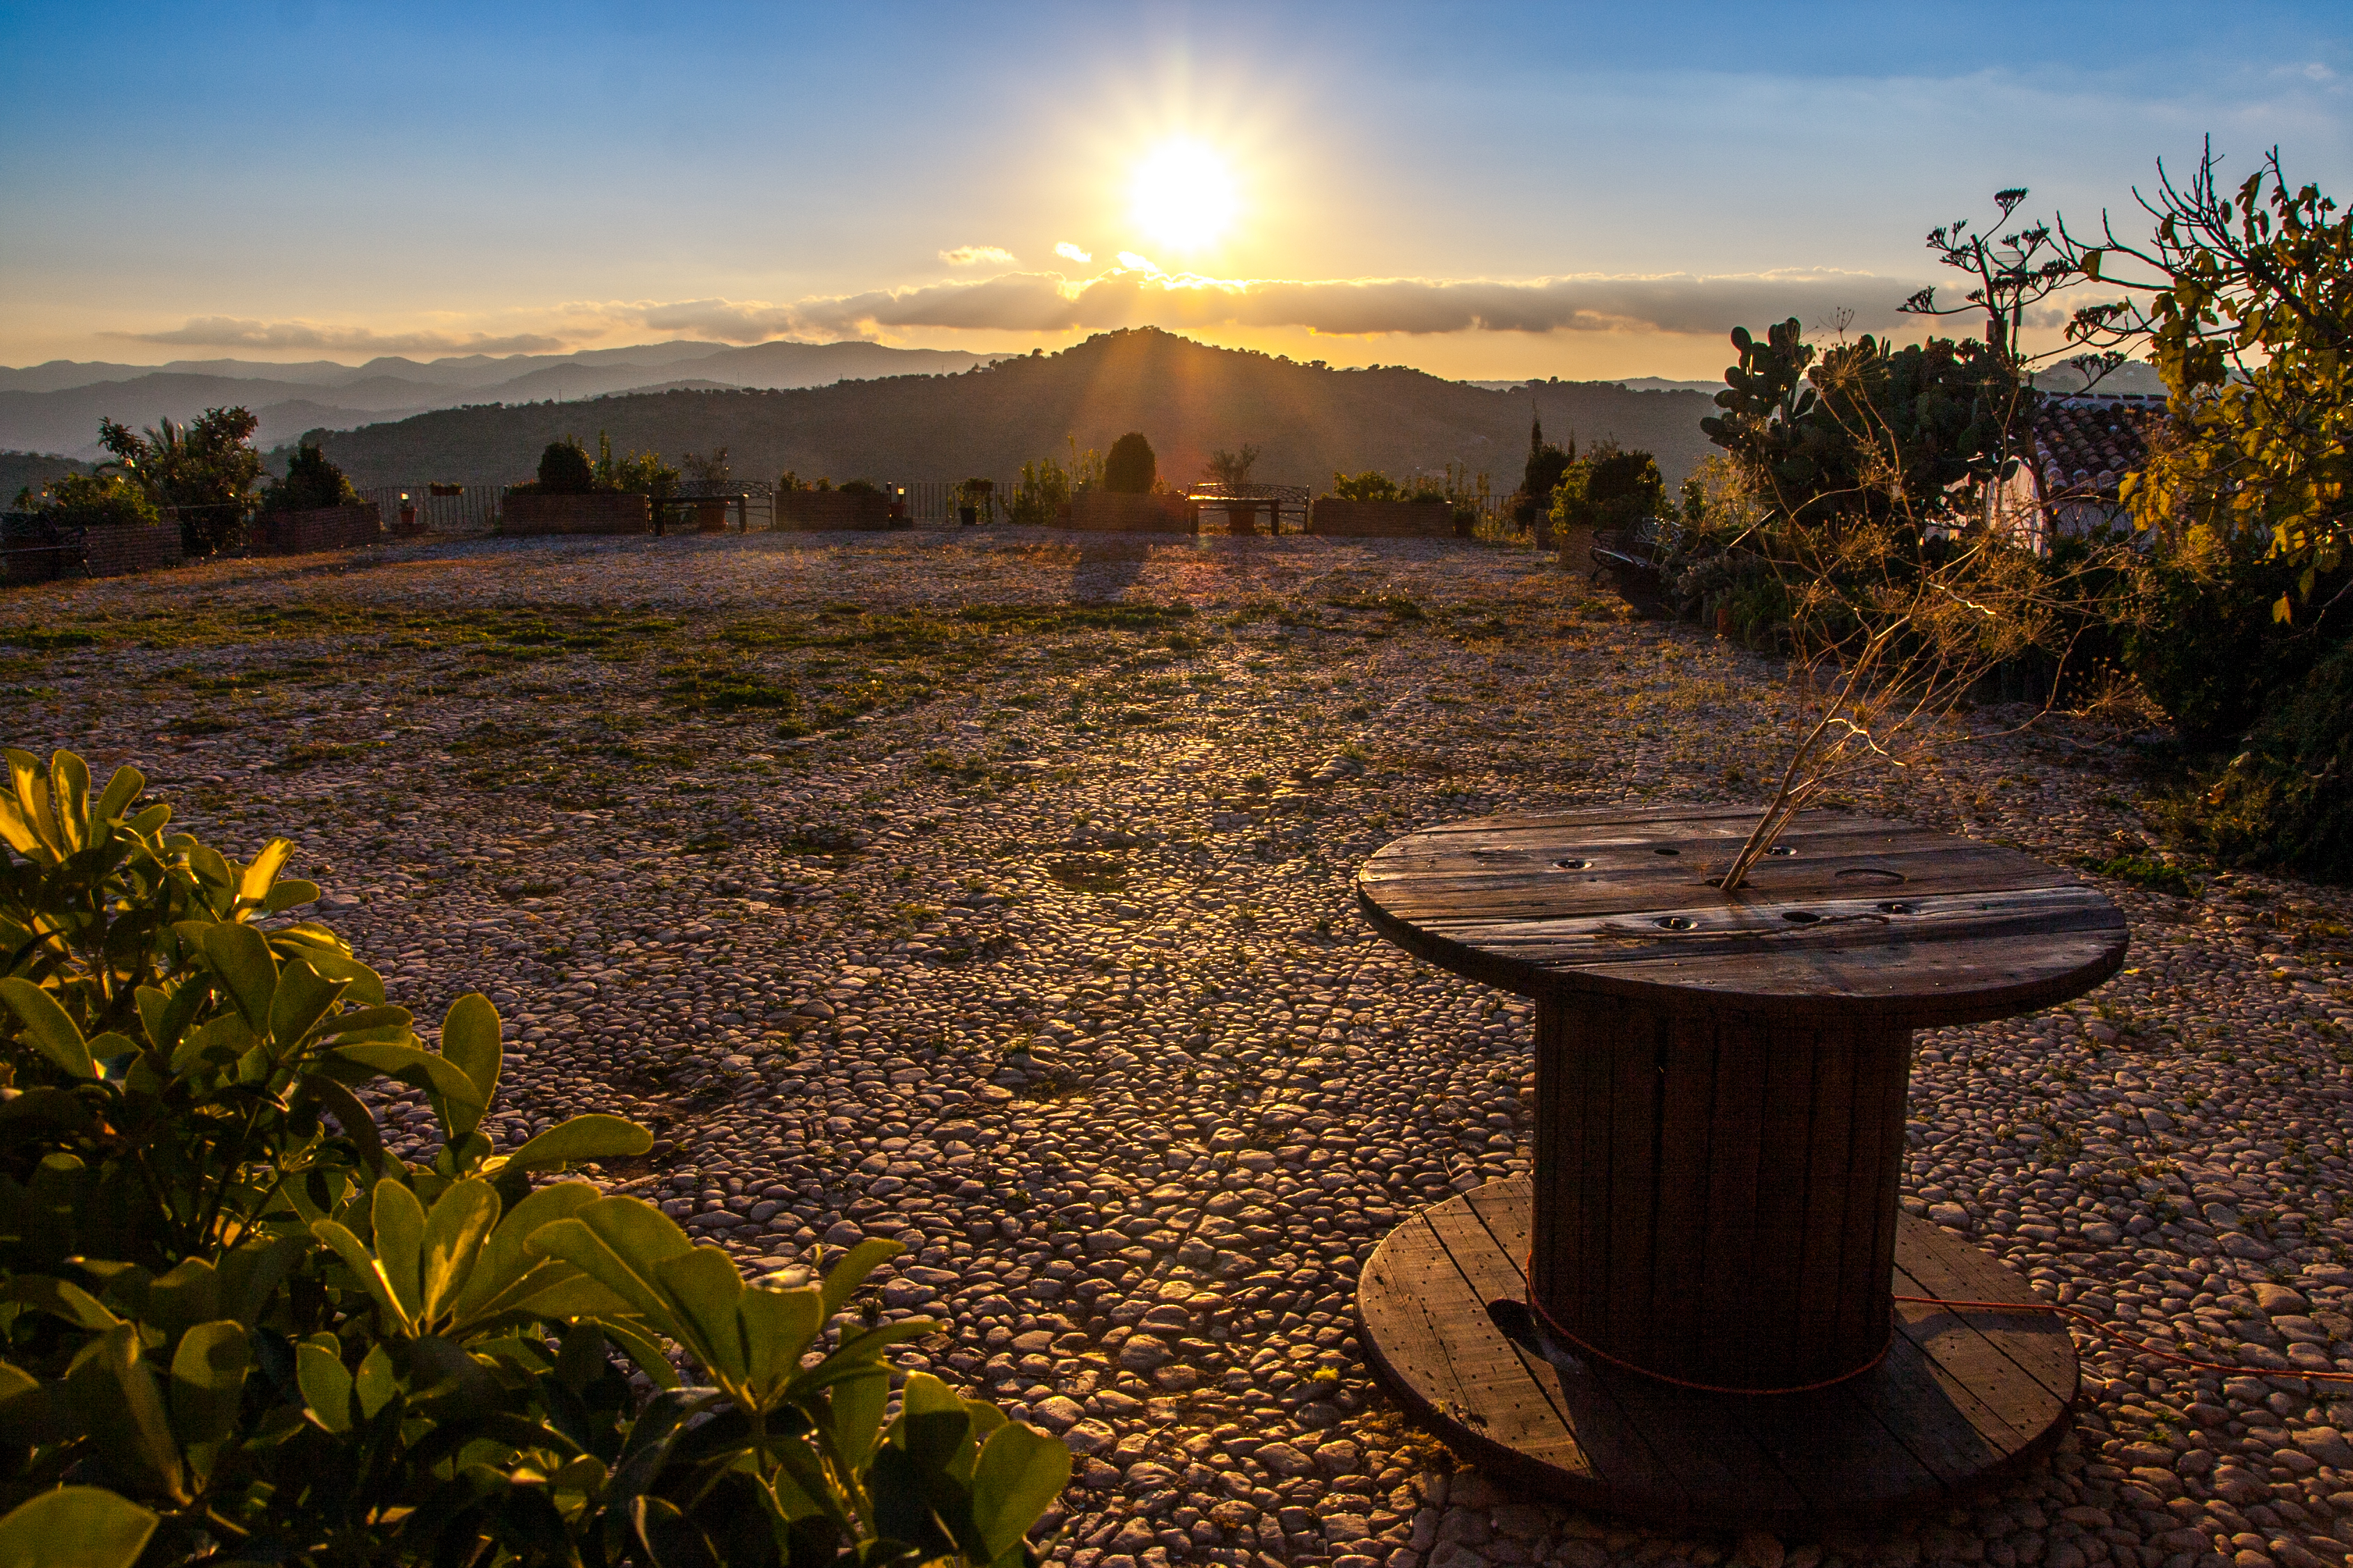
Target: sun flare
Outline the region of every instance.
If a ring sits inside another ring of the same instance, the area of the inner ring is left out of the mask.
[[[1238,205],[1234,180],[1227,162],[1213,150],[1193,141],[1172,141],[1154,149],[1135,168],[1131,180],[1131,215],[1134,222],[1161,246],[1179,251],[1196,251],[1214,244],[1231,224]]]

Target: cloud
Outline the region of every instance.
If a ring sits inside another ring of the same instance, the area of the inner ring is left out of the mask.
[[[1058,242],[1054,247],[1054,255],[1082,265],[1092,263],[1092,256],[1071,242]]]
[[[995,246],[964,246],[937,253],[941,260],[952,266],[963,267],[986,264],[1011,266],[1018,263],[1018,258],[1008,251]]]
[[[1715,335],[1741,323],[1756,328],[1793,315],[1811,325],[1842,306],[1853,310],[1856,331],[1882,331],[1904,324],[1894,308],[1916,284],[1858,272],[1798,271],[1739,275],[1579,275],[1524,280],[1385,279],[1304,280],[1225,279],[1162,271],[1142,256],[1122,253],[1122,266],[1076,282],[1055,273],[1018,272],[975,282],[954,281],[799,302],[783,309],[797,330],[871,336],[897,330],[933,328],[1049,333],[1149,324],[1172,328],[1288,327],[1338,336],[1398,333],[1626,331]]]
[[[335,353],[364,352],[376,354],[463,353],[505,354],[554,351],[568,346],[565,339],[534,333],[493,334],[427,331],[381,332],[366,328],[326,325],[299,321],[272,322],[220,316],[192,318],[181,328],[148,332],[108,332],[106,336],[160,344],[238,349],[311,350]]]
[[[557,351],[643,333],[750,344],[784,337],[825,341],[935,329],[1042,336],[1145,325],[1181,330],[1286,328],[1337,336],[1487,332],[1535,333],[1616,331],[1719,336],[1736,324],[1757,329],[1793,315],[1811,328],[1842,307],[1853,310],[1853,330],[1879,331],[1909,324],[1894,310],[1918,284],[1869,274],[1820,270],[1730,275],[1577,275],[1522,280],[1404,279],[1227,279],[1163,270],[1144,256],[1123,251],[1119,264],[1087,277],[1030,270],[784,302],[727,300],[574,301],[537,312],[538,332],[388,332],[300,321],[269,322],[225,317],[199,318],[167,332],[111,334],[143,342],[224,348],[398,353],[507,353]]]

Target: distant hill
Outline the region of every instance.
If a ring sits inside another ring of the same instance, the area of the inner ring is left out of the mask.
[[[50,479],[68,474],[90,472],[90,466],[55,455],[19,451],[0,451],[0,507],[13,508],[19,491],[30,488],[36,491]]]
[[[959,372],[987,362],[990,356],[961,352],[895,349],[866,342],[816,343],[777,342],[744,347],[702,342],[653,344],[562,355],[458,356],[424,363],[387,356],[353,368],[324,362],[281,365],[232,360],[189,361],[161,367],[53,362],[24,369],[0,368],[0,447],[57,450],[94,458],[98,421],[106,416],[140,429],[165,417],[183,422],[209,407],[241,404],[260,416],[259,442],[280,445],[312,428],[337,429],[460,404],[573,401],[610,393],[684,384],[777,388],[823,385],[845,378]]]
[[[1214,449],[1259,446],[1258,479],[1324,487],[1335,471],[1433,472],[1456,460],[1490,474],[1499,491],[1515,487],[1525,459],[1531,416],[1540,416],[1548,439],[1612,437],[1653,451],[1672,485],[1712,450],[1696,422],[1714,408],[1707,395],[1693,391],[1632,392],[1612,383],[1545,383],[1496,391],[1400,367],[1331,371],[1262,353],[1210,347],[1154,328],[1101,334],[1060,353],[1005,360],[962,374],[891,377],[784,392],[679,391],[565,404],[447,409],[332,436],[328,453],[361,485],[528,479],[545,443],[571,433],[592,442],[601,430],[617,448],[678,453],[727,447],[735,473],[770,479],[788,468],[802,475],[894,482],[982,476],[1010,483],[1023,461],[1089,447],[1103,450],[1130,428],[1145,431],[1172,482],[1196,479]]]

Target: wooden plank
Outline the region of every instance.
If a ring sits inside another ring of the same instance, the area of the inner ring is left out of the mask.
[[[1866,1040],[1822,1032],[1810,1042],[1814,1075],[1810,1131],[1799,1156],[1805,1164],[1804,1210],[1796,1293],[1792,1307],[1792,1332],[1799,1342],[1841,1346],[1865,1352],[1876,1337],[1866,1328],[1856,1331],[1842,1307],[1885,1289],[1886,1273],[1870,1274],[1868,1248],[1857,1258],[1847,1247],[1852,1222],[1860,1219],[1867,1237],[1872,1215],[1868,1208],[1850,1212],[1852,1160],[1862,1099],[1873,1115],[1880,1110],[1879,1096],[1872,1093],[1873,1062]]]
[[[1943,1493],[1947,1482],[1920,1458],[1873,1407],[1873,1400],[1852,1386],[1856,1381],[1814,1394],[1741,1400],[1726,1411],[1732,1421],[1787,1471],[1795,1485],[1820,1508],[1884,1506]],[[1905,1377],[1910,1371],[1899,1358],[1894,1367],[1864,1375],[1873,1380]]]
[[[1767,1037],[1755,1029],[1722,1022],[1712,1028],[1717,1067],[1711,1115],[1704,1219],[1695,1237],[1702,1260],[1702,1321],[1712,1327],[1743,1321],[1750,1298],[1750,1279],[1757,1260],[1758,1165],[1764,1128],[1758,1112],[1765,1100],[1770,1056]]]
[[[1761,1103],[1752,1251],[1746,1284],[1750,1301],[1744,1357],[1723,1366],[1719,1374],[1704,1381],[1772,1387],[1814,1383],[1855,1363],[1850,1347],[1830,1346],[1827,1363],[1806,1353],[1815,1349],[1798,1336],[1796,1318],[1806,1232],[1808,1166],[1804,1158],[1812,1120],[1817,1055],[1810,1040],[1774,1038],[1766,1047],[1764,1096]]]
[[[1712,1401],[1694,1401],[1665,1386],[1578,1355],[1576,1372],[1544,1363],[1577,1426],[1599,1442],[1601,1433],[1622,1427],[1609,1437],[1612,1469],[1634,1475],[1640,1460],[1651,1460],[1650,1485],[1688,1489],[1756,1510],[1788,1507],[1801,1500],[1761,1450],[1745,1450],[1735,1441],[1728,1445]],[[1473,1274],[1473,1287],[1492,1295],[1519,1295],[1528,1285],[1517,1261],[1527,1255],[1527,1197],[1517,1183],[1488,1183],[1462,1197],[1491,1241],[1483,1273]]]
[[[1544,1387],[1530,1374],[1525,1360],[1488,1319],[1484,1301],[1463,1277],[1424,1215],[1397,1228],[1376,1255],[1379,1269],[1367,1269],[1358,1287],[1359,1317],[1394,1387],[1424,1408],[1422,1413],[1564,1471],[1606,1484]]]
[[[1863,1043],[1869,1036],[1859,1036],[1855,1049],[1873,1052],[1875,1070],[1856,1100],[1847,1176],[1846,1218],[1841,1226],[1841,1243],[1850,1266],[1869,1281],[1891,1279],[1894,1258],[1897,1184],[1901,1171],[1911,1048],[1909,1033],[1888,1030],[1874,1046]],[[1834,1331],[1846,1341],[1858,1342],[1883,1338],[1888,1331],[1889,1307],[1884,1294],[1854,1292],[1841,1301]]]
[[[1659,1245],[1652,1258],[1651,1310],[1658,1341],[1668,1345],[1694,1342],[1706,1331],[1703,1316],[1707,1261],[1703,1241],[1708,1213],[1708,1178],[1719,1054],[1716,1026],[1708,1020],[1680,1021],[1667,1029],[1657,1170]]]
[[[1955,1300],[2032,1301],[2032,1296],[2020,1278],[1976,1248],[1945,1237],[1925,1223],[1907,1218],[1902,1223],[1895,1268],[1896,1293]],[[2061,1403],[2071,1403],[2079,1390],[2079,1372],[2073,1344],[2056,1314],[2026,1311],[2014,1315],[1975,1310],[1947,1313],[1958,1327],[1980,1337],[2021,1368],[2043,1391]]]
[[[1650,1279],[1658,1240],[1655,1229],[1657,1194],[1655,1169],[1660,1039],[1659,1021],[1637,1016],[1624,1016],[1611,1051],[1614,1071],[1610,1087],[1608,1259],[1609,1282],[1597,1341],[1636,1364],[1655,1364]]]

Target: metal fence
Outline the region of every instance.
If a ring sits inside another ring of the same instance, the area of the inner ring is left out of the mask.
[[[419,525],[433,532],[444,534],[489,534],[494,528],[501,501],[509,487],[503,482],[470,481],[460,483],[422,483],[414,485],[363,488],[360,492],[364,500],[377,503],[387,531],[397,527],[402,506],[415,506]]]

